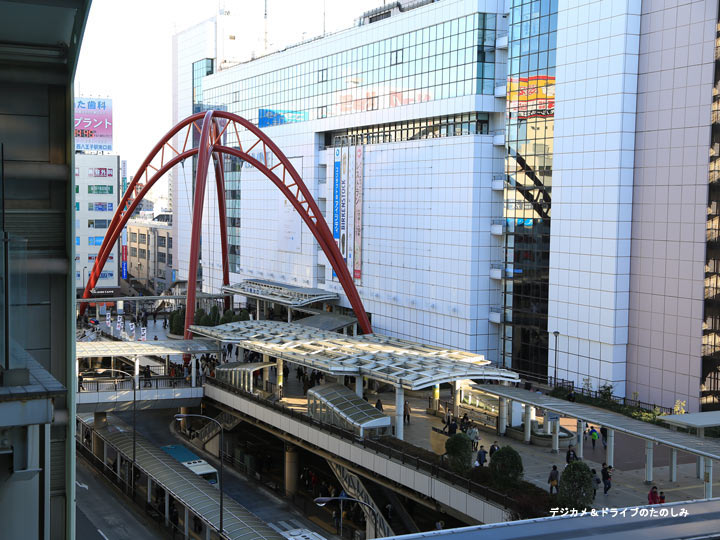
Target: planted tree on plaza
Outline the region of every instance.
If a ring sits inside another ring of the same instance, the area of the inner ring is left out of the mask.
[[[459,474],[465,474],[471,469],[472,449],[472,440],[464,433],[460,432],[448,438],[445,445],[447,455],[450,468],[455,472]]]
[[[506,489],[512,488],[518,485],[524,474],[524,470],[521,457],[518,452],[508,445],[501,448],[493,454],[489,467],[493,477],[493,481],[498,487]]]
[[[184,332],[184,328],[183,328],[185,316],[185,309],[179,309],[174,311],[173,311],[170,317],[170,332],[175,335],[182,335]]]
[[[211,320],[211,325],[214,326],[218,325],[220,321],[220,313],[219,309],[217,305],[213,305],[212,307],[209,315]]]
[[[234,310],[228,309],[223,314],[219,322],[219,324],[227,324],[225,323],[233,322],[235,315],[233,311]]]
[[[200,308],[195,312],[194,319],[193,323],[196,325],[203,325],[202,321],[205,316],[207,315],[204,309]]]
[[[587,464],[581,461],[571,461],[561,474],[559,485],[558,500],[559,506],[581,510],[591,507],[593,499],[593,479],[591,471]]]

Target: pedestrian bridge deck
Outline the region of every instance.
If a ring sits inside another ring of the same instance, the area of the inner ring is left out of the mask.
[[[137,410],[199,406],[203,396],[203,387],[199,385],[192,387],[191,381],[184,378],[161,377],[139,378],[137,390],[133,393],[133,379],[127,378],[111,378],[105,377],[91,378],[85,377],[76,395],[76,405],[78,413],[98,412],[114,412],[126,410],[131,410],[135,398]]]

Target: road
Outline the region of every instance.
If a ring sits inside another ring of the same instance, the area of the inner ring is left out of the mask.
[[[87,464],[83,458],[78,455],[76,471],[76,535],[78,539],[87,540],[152,540],[164,538],[153,525],[145,521],[141,515],[129,509],[130,503],[111,486],[106,483],[91,466]]]
[[[247,480],[240,474],[226,466],[224,472],[225,494],[245,507],[271,526],[277,530],[285,531],[296,528],[305,528],[317,533],[326,538],[332,537],[328,533],[306,518],[298,511],[281,498]],[[185,443],[185,441],[174,435],[169,428],[176,410],[146,410],[137,415],[138,424],[137,429],[139,434],[158,447],[172,444]],[[128,425],[132,426],[132,412],[113,413]],[[219,463],[206,455],[201,455],[215,467],[219,468]],[[185,445],[193,451],[200,454],[192,445]]]

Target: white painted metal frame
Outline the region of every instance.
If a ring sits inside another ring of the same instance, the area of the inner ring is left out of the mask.
[[[223,293],[230,293],[262,300],[292,307],[299,307],[318,302],[337,301],[339,298],[339,294],[319,289],[296,287],[289,285],[262,280],[245,280],[241,283],[222,287]]]
[[[220,353],[220,348],[216,342],[208,340],[193,340],[147,341],[143,342],[127,341],[94,341],[90,342],[80,341],[76,342],[76,358],[101,357],[129,357],[155,355],[162,356],[188,354]]]

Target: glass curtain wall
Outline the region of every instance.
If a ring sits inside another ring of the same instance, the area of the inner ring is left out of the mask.
[[[506,121],[507,154],[506,159],[506,186],[504,194],[504,216],[506,221],[505,252],[504,310],[502,344],[503,364],[531,378],[542,380],[547,378],[548,358],[548,331],[547,327],[553,142],[554,126],[555,60],[558,0],[513,0],[509,18],[509,46]]]
[[[705,300],[703,334],[701,402],[702,410],[720,410],[720,22],[716,28],[714,78],[711,126],[711,145],[709,155],[709,190],[707,216],[706,241]]]

